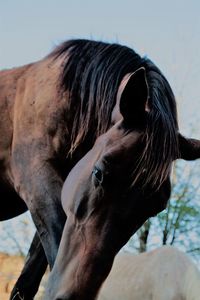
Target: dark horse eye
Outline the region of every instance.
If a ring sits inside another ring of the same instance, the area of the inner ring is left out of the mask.
[[[94,167],[93,171],[92,172],[99,184],[101,184],[103,181],[103,173],[98,167]]]

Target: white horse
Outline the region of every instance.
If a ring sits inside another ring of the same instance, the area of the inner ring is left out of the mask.
[[[98,300],[200,300],[200,272],[187,255],[173,247],[165,246],[153,251],[137,255],[129,253],[121,253],[117,255],[112,269],[110,274],[103,285],[99,295]]]

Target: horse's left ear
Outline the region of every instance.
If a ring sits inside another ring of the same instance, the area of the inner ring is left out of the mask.
[[[187,138],[183,136],[179,133],[178,135],[179,151],[179,156],[178,158],[186,160],[194,160],[200,158],[200,140],[193,139]]]
[[[126,84],[122,92],[120,100],[120,111],[125,121],[133,125],[138,125],[143,124],[147,113],[149,110],[148,104],[149,90],[147,81],[145,68],[141,67],[137,71],[130,75]]]

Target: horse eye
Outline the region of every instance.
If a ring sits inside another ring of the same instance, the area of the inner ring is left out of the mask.
[[[92,173],[95,177],[99,184],[101,184],[103,181],[103,173],[99,168],[95,167],[94,168],[92,172]]]

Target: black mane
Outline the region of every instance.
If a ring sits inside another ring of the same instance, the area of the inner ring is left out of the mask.
[[[87,40],[70,40],[57,47],[50,55],[55,58],[59,58],[63,57],[64,65],[61,75],[60,82],[60,86],[63,91],[69,91],[71,111],[74,111],[74,119],[72,128],[70,153],[73,153],[80,144],[92,133],[94,141],[100,135],[107,131],[110,125],[112,111],[116,101],[117,92],[121,81],[126,74],[134,72],[139,68],[143,66],[146,70],[150,96],[149,103],[151,110],[149,114],[148,124],[145,135],[146,143],[146,148],[138,164],[137,174],[135,178],[142,178],[144,184],[160,185],[169,174],[169,167],[173,159],[177,156],[178,150],[177,131],[178,127],[177,122],[176,106],[173,93],[167,81],[160,71],[149,59],[141,57],[133,50],[125,46]],[[145,178],[143,170],[147,170]]]

